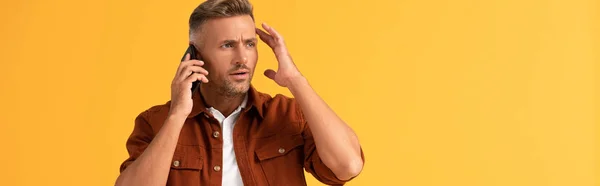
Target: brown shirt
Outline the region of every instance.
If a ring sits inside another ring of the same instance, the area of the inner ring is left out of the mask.
[[[312,174],[315,178],[323,183],[331,185],[341,185],[347,182],[338,179],[335,175],[321,160],[317,152],[313,137],[300,109],[294,98],[289,98],[279,94],[274,97],[256,91],[252,86],[249,91],[248,106],[242,110],[233,130],[233,144],[238,166],[244,185],[248,186],[255,185],[306,185],[303,169]],[[220,134],[216,136],[215,132],[221,133],[221,127],[219,123],[206,108],[198,90],[193,96],[194,104],[193,109],[183,125],[175,151],[168,177],[167,186],[220,186],[222,179],[221,173],[223,140]],[[150,108],[137,116],[133,131],[126,144],[130,157],[123,162],[120,167],[121,172],[140,156],[161,128],[168,114],[170,107],[170,102]]]

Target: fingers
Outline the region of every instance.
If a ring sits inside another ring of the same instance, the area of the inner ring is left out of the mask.
[[[256,28],[256,31],[259,36],[260,39],[272,48],[274,48],[278,46],[282,46],[286,45],[284,44],[282,36],[274,29],[266,24],[267,23],[262,23],[262,27],[268,32],[266,32],[258,28]]]
[[[190,53],[186,53],[184,60],[185,61],[186,61],[190,60],[191,56],[191,54]]]
[[[183,80],[194,73],[200,73],[198,74],[208,75],[208,71],[203,68],[199,66],[186,66],[182,71],[182,73],[180,75],[180,79]]]
[[[195,60],[188,60],[181,62],[178,68],[176,73],[176,77],[181,75],[183,70],[184,69],[188,66],[203,66],[204,64],[204,62],[203,61]],[[186,76],[190,74],[185,74]],[[189,54],[185,55],[188,56],[189,56]]]
[[[208,83],[208,80],[204,74],[195,73],[191,75],[184,79],[184,83],[187,85],[190,85],[189,89],[190,87],[191,89],[191,83],[192,83],[196,81],[202,81],[204,83]]]
[[[269,26],[265,23],[262,23],[262,27],[273,37],[275,41],[279,42],[283,40],[282,36],[273,28]]]
[[[181,62],[178,68],[178,70],[173,80],[173,85],[183,86],[187,87],[192,85],[190,84],[195,81],[201,81],[205,83],[208,83],[207,75],[209,74],[207,70],[203,68],[204,62],[197,60],[189,60],[190,54],[186,54],[185,61]]]
[[[258,28],[256,28],[257,34],[258,34],[260,39],[268,45],[269,45],[269,47],[273,48],[275,44],[273,37],[269,35],[269,34]]]
[[[274,80],[276,73],[274,70],[270,69],[266,70],[265,69],[264,75],[269,78],[273,80]]]

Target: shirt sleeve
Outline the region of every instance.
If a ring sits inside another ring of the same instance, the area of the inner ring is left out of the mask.
[[[150,125],[147,120],[147,112],[149,111],[144,111],[136,117],[133,131],[129,137],[126,143],[126,147],[129,154],[129,157],[121,164],[120,168],[120,172],[122,172],[141,155],[150,143],[154,136],[153,131]]]
[[[302,114],[302,120],[305,125],[304,130],[302,134],[305,142],[304,147],[304,155],[305,153],[304,164],[305,170],[313,175],[316,179],[325,184],[332,185],[342,185],[356,177],[351,178],[347,180],[342,180],[338,179],[336,175],[332,171],[332,170],[325,165],[318,154],[314,141],[312,134],[308,125],[304,119]],[[363,151],[361,146],[360,152],[361,150],[361,158],[363,162],[363,168],[365,160]]]

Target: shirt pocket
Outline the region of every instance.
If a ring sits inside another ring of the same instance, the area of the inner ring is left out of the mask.
[[[292,135],[283,137],[275,136],[255,151],[256,156],[263,171],[265,177],[270,185],[306,185],[303,168],[304,156],[303,148],[304,142],[302,135]]]
[[[203,158],[200,152],[201,147],[197,146],[181,145],[177,145],[176,149],[174,153],[172,161],[170,163],[170,169],[167,184],[167,186],[178,186],[183,185],[200,186],[200,181],[201,171],[203,167]]]

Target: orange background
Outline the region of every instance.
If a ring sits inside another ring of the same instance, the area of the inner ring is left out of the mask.
[[[319,1],[315,0],[287,1],[253,0],[257,24],[267,22],[283,34],[297,64],[316,90],[358,134],[367,159],[363,173],[348,185],[473,186],[586,186],[599,184],[598,138],[600,37],[599,2],[594,0],[533,0],[375,1]],[[132,129],[134,116],[149,107],[169,100],[170,82],[187,44],[187,22],[190,13],[201,1],[128,1],[26,0],[0,2],[0,113],[1,185],[113,185],[120,164],[126,157],[125,142]],[[277,63],[267,45],[259,44],[260,58],[253,84],[259,89],[272,94],[289,92],[261,75],[266,68],[276,68]],[[308,185],[319,185],[310,175]]]

